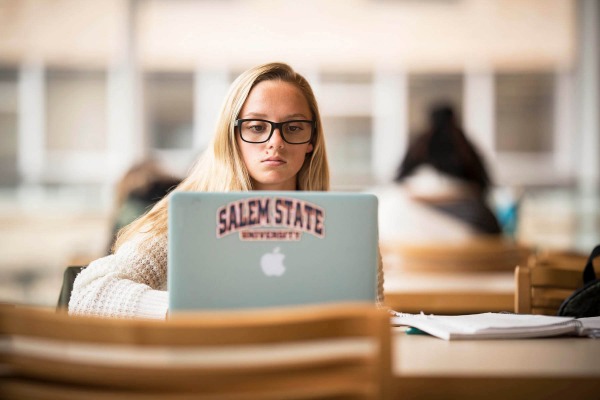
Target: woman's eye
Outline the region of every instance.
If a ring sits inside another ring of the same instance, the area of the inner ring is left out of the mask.
[[[263,125],[253,125],[249,127],[250,130],[255,133],[259,133],[264,132],[265,128]]]

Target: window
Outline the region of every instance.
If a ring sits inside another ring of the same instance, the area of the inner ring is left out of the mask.
[[[371,166],[372,138],[371,130],[372,122],[372,117],[349,116],[345,117],[322,117],[326,141],[327,151],[332,178],[332,184],[336,186],[352,186],[370,183],[372,173]]]
[[[193,141],[194,84],[193,73],[147,73],[144,80],[145,84],[144,92],[145,98],[146,120],[149,142],[151,148],[164,150],[169,149],[192,149]]]
[[[553,108],[554,76],[550,73],[513,73],[496,75],[496,147],[498,152],[518,152],[547,153],[553,151]]]
[[[328,152],[328,158],[331,171],[331,180],[333,188],[347,188],[351,190],[363,186],[371,184],[372,180],[372,75],[367,73],[356,73],[339,72],[320,74],[318,98]]]
[[[46,107],[46,120],[47,146],[48,150],[69,151],[103,150],[107,147],[106,135],[107,137],[106,77],[104,72],[88,71],[50,70],[47,74]]]
[[[6,69],[0,69],[0,186],[10,186],[18,183],[17,154],[18,149],[17,106],[18,101],[17,94],[17,74],[16,70]]]

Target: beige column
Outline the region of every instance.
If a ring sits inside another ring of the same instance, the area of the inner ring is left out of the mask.
[[[27,186],[42,183],[46,153],[46,129],[45,100],[46,96],[45,73],[44,64],[36,62],[25,62],[19,70],[18,93],[18,146],[17,161],[19,174],[23,183]]]
[[[578,169],[579,187],[586,192],[593,192],[598,191],[600,184],[600,94],[600,4],[597,0],[578,0],[578,62],[576,74],[577,78],[577,116],[579,135],[580,140],[578,150],[578,156],[579,162]]]
[[[393,179],[407,148],[409,139],[408,128],[408,76],[403,72],[376,71],[374,75],[373,91],[373,128],[372,167],[376,183],[384,183],[389,182]]]

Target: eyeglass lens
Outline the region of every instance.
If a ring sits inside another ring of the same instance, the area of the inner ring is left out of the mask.
[[[240,122],[240,132],[244,140],[248,142],[257,143],[266,142],[274,129],[272,123],[268,121],[258,120],[245,120]],[[287,121],[282,123],[281,124],[280,131],[285,141],[294,144],[305,143],[310,141],[314,124],[310,121]]]

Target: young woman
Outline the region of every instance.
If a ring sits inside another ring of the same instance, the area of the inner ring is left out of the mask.
[[[433,105],[430,111],[428,129],[422,133],[412,142],[398,171],[396,182],[401,183],[410,195],[433,212],[454,220],[470,230],[476,235],[496,235],[501,233],[501,228],[488,202],[487,196],[492,184],[483,159],[474,145],[467,137],[460,125],[451,104],[442,103]]]
[[[321,120],[316,100],[309,83],[286,64],[272,63],[254,67],[240,75],[232,84],[221,111],[212,143],[200,158],[188,177],[179,184],[175,191],[211,191],[216,192],[262,190],[311,190],[324,191],[329,189],[329,173]],[[114,253],[91,263],[75,280],[68,313],[118,317],[165,318],[168,306],[167,287],[167,196],[159,202],[146,214],[126,227],[120,232],[114,247]],[[382,298],[382,274],[380,265],[379,297]]]

